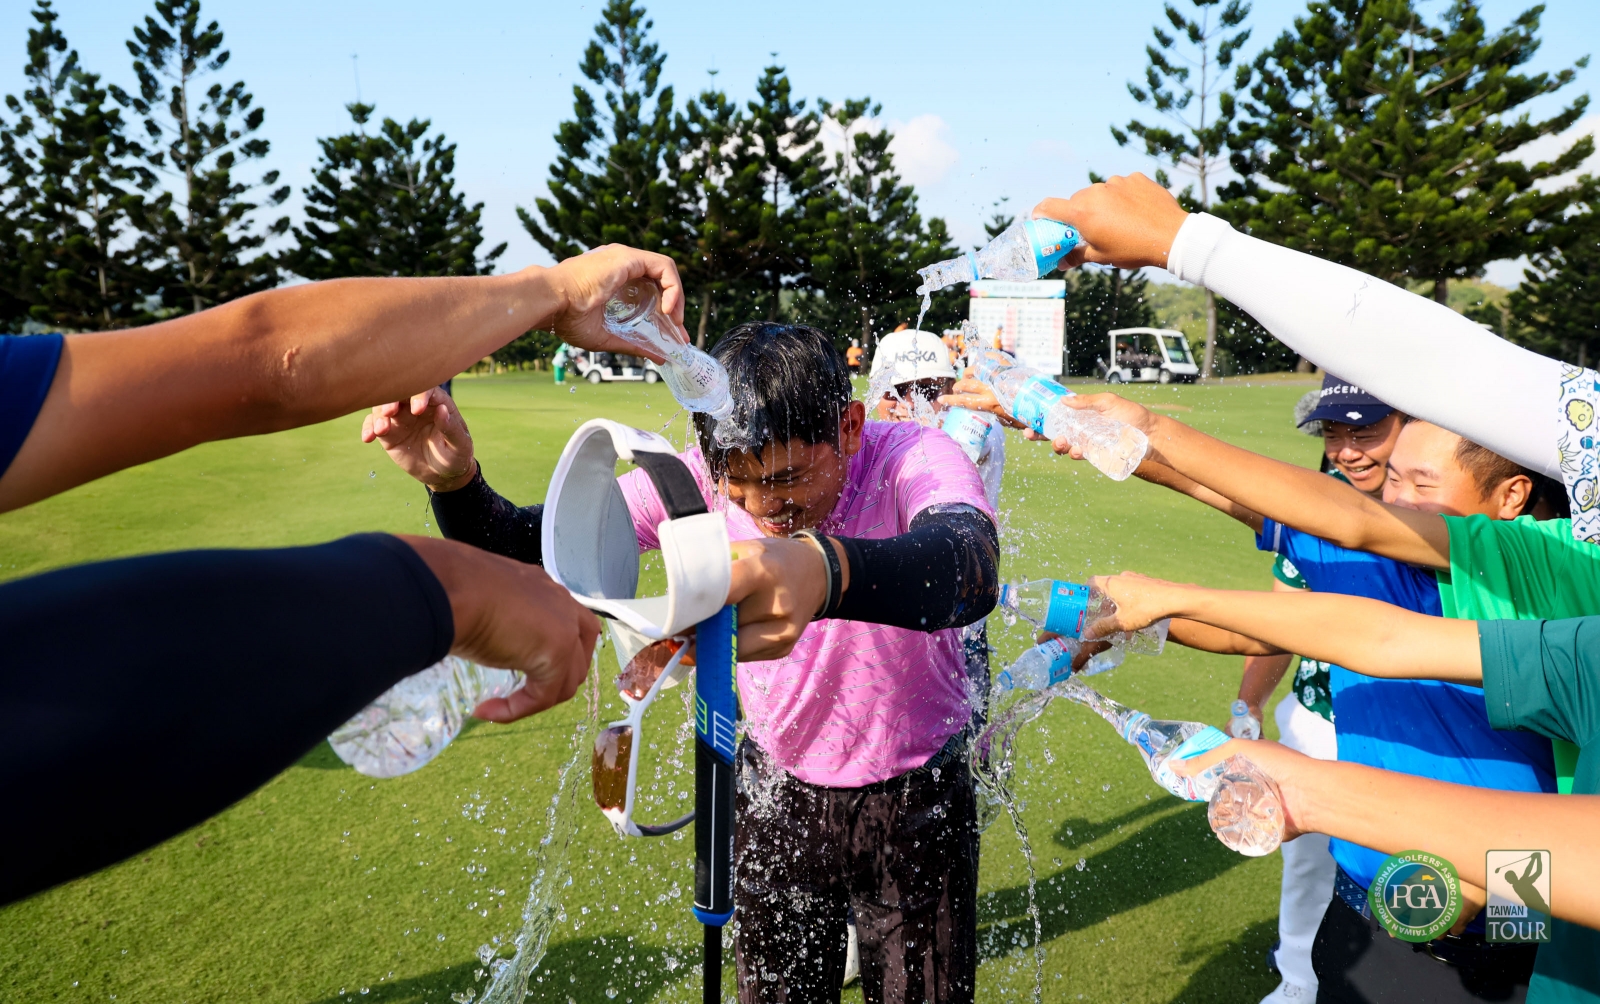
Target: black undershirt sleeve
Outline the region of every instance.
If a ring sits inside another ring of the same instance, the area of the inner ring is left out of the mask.
[[[968,505],[940,505],[922,511],[912,519],[909,532],[886,539],[838,538],[849,561],[850,583],[834,617],[926,631],[965,626],[985,617],[994,607],[998,596],[998,533],[992,521],[982,512]]]
[[[0,903],[12,901],[131,856],[215,814],[291,765],[394,683],[444,658],[454,641],[449,596],[413,548],[389,534],[364,534],[317,546],[272,550],[179,552],[82,565],[0,585],[0,721],[0,801],[9,824],[0,826]]]
[[[542,504],[518,507],[498,494],[486,483],[481,465],[469,484],[455,491],[438,493],[430,492],[430,501],[442,535],[448,539],[460,541],[490,552],[530,564],[542,564]]]

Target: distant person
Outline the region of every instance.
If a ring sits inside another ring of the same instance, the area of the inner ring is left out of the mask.
[[[852,339],[845,355],[848,370],[852,376],[859,375],[861,370],[864,353],[858,339]]]
[[[570,360],[569,349],[566,343],[562,342],[556,350],[552,358],[552,368],[554,376],[554,383],[561,386],[565,381],[565,372]]]

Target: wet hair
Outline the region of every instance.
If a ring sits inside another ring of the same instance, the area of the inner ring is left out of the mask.
[[[1471,475],[1482,499],[1488,497],[1491,491],[1508,480],[1520,475],[1528,478],[1537,487],[1542,476],[1488,449],[1457,434],[1459,441],[1454,452],[1454,460],[1461,469]],[[1523,512],[1530,512],[1534,496],[1530,494],[1528,502],[1524,504]],[[1408,425],[1415,421],[1423,421],[1411,416],[1406,416],[1402,423]]]
[[[812,326],[750,321],[729,330],[718,340],[711,353],[727,369],[734,409],[727,421],[745,434],[737,448],[758,455],[770,444],[799,440],[806,445],[825,443],[838,447],[841,421],[854,395],[847,363],[829,335]],[[698,413],[694,417],[699,444],[713,476],[725,476],[731,448],[718,445],[712,437],[716,422],[707,415]]]

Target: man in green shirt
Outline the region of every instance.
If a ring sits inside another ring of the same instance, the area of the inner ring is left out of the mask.
[[[1467,620],[1430,617],[1370,599],[1332,594],[1221,591],[1168,583],[1131,574],[1091,580],[1116,603],[1117,615],[1092,629],[1097,634],[1136,629],[1165,617],[1183,618],[1256,639],[1267,648],[1298,652],[1376,677],[1437,680],[1484,686],[1487,717],[1495,728],[1533,732],[1574,745],[1572,797],[1470,788],[1348,764],[1327,764],[1301,757],[1274,744],[1224,745],[1216,756],[1195,759],[1194,769],[1241,751],[1279,781],[1294,830],[1327,833],[1390,853],[1418,847],[1452,860],[1465,883],[1483,887],[1487,850],[1534,846],[1551,852],[1553,938],[1540,947],[1527,1001],[1600,1003],[1600,816],[1600,744],[1600,616],[1557,620]],[[1525,574],[1498,584],[1507,597],[1536,585]],[[1457,600],[1488,604],[1475,589],[1457,591]],[[1559,568],[1562,538],[1545,534]],[[1351,626],[1351,631],[1328,632],[1331,622]]]

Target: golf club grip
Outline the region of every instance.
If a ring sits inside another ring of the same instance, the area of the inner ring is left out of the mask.
[[[694,912],[700,923],[714,927],[724,926],[733,915],[734,776],[735,730],[739,707],[734,687],[734,649],[735,609],[727,605],[716,614],[698,624],[696,631],[695,758],[696,765],[695,822],[696,855]]]

